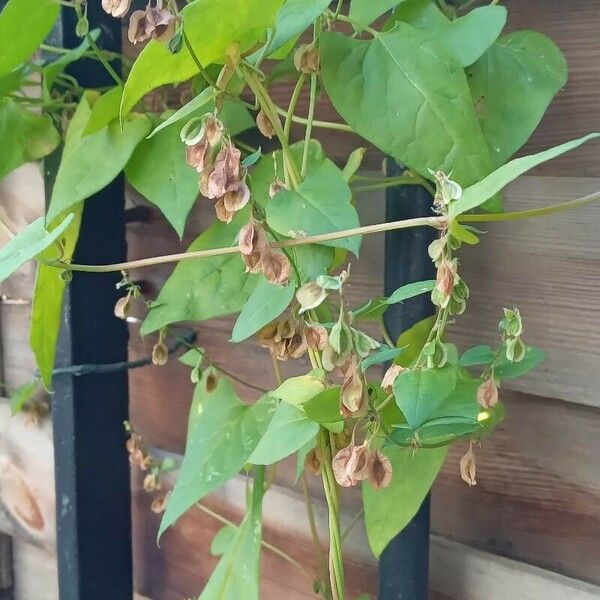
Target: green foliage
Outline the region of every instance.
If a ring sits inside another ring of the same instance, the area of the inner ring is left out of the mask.
[[[46,230],[43,218],[38,218],[30,224],[7,244],[0,249],[0,282],[2,282],[29,260],[37,256],[56,242],[74,219],[74,215],[70,214],[51,231]],[[59,254],[58,249],[55,254],[57,258]]]
[[[438,7],[434,1],[430,0],[404,0],[394,11],[392,15],[384,27],[385,31],[391,29],[396,21],[402,21],[420,29],[435,29],[445,27],[449,22],[447,18]]]
[[[480,60],[467,69],[468,81],[484,135],[488,143],[494,165],[499,166],[508,160],[525,142],[537,126],[554,96],[567,82],[567,64],[560,50],[548,37],[533,31],[519,31],[505,36],[492,45]]]
[[[265,38],[265,30],[273,25],[276,14],[282,4],[282,0],[234,0],[224,3],[220,0],[198,0],[187,5],[180,13],[185,32],[198,59],[202,65],[225,62],[226,52],[231,45],[238,44],[240,52],[244,52]],[[191,78],[198,73],[198,68],[186,45],[176,54],[172,54],[164,43],[154,40],[145,46],[133,65],[125,86],[121,107],[122,116],[126,115],[145,94],[164,84],[181,82]]]
[[[396,446],[387,446],[383,451],[392,462],[394,475],[388,488],[375,491],[368,483],[364,483],[362,489],[365,514],[365,521],[369,543],[374,554],[379,557],[391,539],[404,529],[417,512],[433,483],[446,458],[447,448],[427,449],[419,449],[415,452],[412,448],[400,448]]]
[[[536,154],[515,159],[499,168],[477,183],[466,189],[460,199],[450,204],[450,217],[455,217],[480,206],[487,200],[491,198],[513,180],[536,166],[559,156],[564,153],[574,149],[592,139],[599,137],[600,133],[593,133]]]
[[[356,210],[351,203],[351,191],[340,170],[329,159],[323,158],[319,165],[314,167],[296,190],[282,190],[266,205],[267,222],[276,232],[289,237],[299,237],[345,230],[360,226]],[[346,248],[358,255],[361,239],[359,235],[348,238],[324,242],[325,245]]]
[[[211,543],[210,550],[211,555],[217,557],[223,555],[231,545],[236,536],[239,528],[231,525],[226,525],[215,534]]]
[[[481,365],[488,365],[493,361],[495,357],[494,353],[490,347],[486,345],[478,345],[467,350],[460,358],[459,363],[458,361],[459,366],[465,367]]]
[[[156,331],[169,324],[184,321],[201,321],[216,317],[239,312],[251,294],[257,282],[257,277],[245,273],[245,266],[239,255],[234,253],[208,258],[190,259],[180,262],[164,285],[157,299],[153,302],[141,328],[142,335]],[[248,210],[238,212],[231,224],[215,222],[190,245],[188,252],[211,248],[231,246],[241,226],[248,218]]]
[[[7,74],[21,63],[29,59],[36,51],[51,29],[58,15],[60,8],[59,3],[54,0],[9,0],[5,7],[0,15],[0,75]]]
[[[397,342],[397,347],[404,348],[403,353],[399,359],[394,362],[406,367],[411,365],[418,357],[424,345],[435,322],[435,315],[418,322],[410,328],[401,334]]]
[[[33,395],[39,387],[39,381],[35,378],[26,382],[20,386],[10,394],[10,400],[11,414],[14,415],[20,412],[24,407],[27,402],[31,399]]]
[[[508,361],[504,353],[494,364],[494,374],[501,379],[508,378],[516,378],[524,375],[535,368],[544,361],[546,357],[544,352],[535,347],[526,347],[524,358],[518,362],[512,362]]]
[[[94,102],[86,125],[83,130],[83,136],[97,132],[107,126],[118,117],[121,97],[123,89],[121,86],[115,86],[103,94]]]
[[[150,121],[146,116],[132,114],[125,120],[122,127],[115,121],[95,133],[83,136],[83,132],[89,120],[93,104],[99,98],[96,92],[86,92],[78,106],[67,133],[61,161],[55,181],[46,219],[51,222],[61,213],[72,208],[76,204],[86,199],[110,183],[123,169],[138,144],[150,132]]]
[[[324,33],[321,38],[323,80],[325,88],[337,111],[353,129],[380,149],[425,177],[430,177],[429,169],[452,172],[454,179],[464,186],[474,184],[491,171],[491,161],[489,151],[479,125],[464,72],[458,63],[450,57],[443,46],[423,32],[403,23],[399,23],[393,31],[380,34],[368,41],[350,38],[338,33]]]
[[[125,168],[125,174],[130,184],[141,194],[159,208],[181,238],[183,234],[188,215],[199,194],[198,185],[198,174],[186,163],[186,149],[180,138],[180,128],[175,124],[163,130],[156,135],[141,141],[135,150]]]
[[[324,373],[318,370],[313,370],[309,374],[295,377],[291,377],[282,382],[270,395],[294,406],[300,407],[325,389],[325,385],[323,381]]]
[[[206,379],[213,372],[207,369],[195,389],[193,402],[190,411],[185,455],[179,476],[170,498],[160,526],[159,536],[185,512],[197,502],[231,478],[243,467],[267,428],[275,407],[273,400],[266,395],[253,406],[243,404],[237,396],[233,386],[229,380],[220,377],[215,389],[207,392]]]
[[[335,386],[323,390],[309,400],[303,405],[304,411],[309,418],[317,423],[325,425],[343,420],[340,410],[340,386]]]
[[[258,283],[242,309],[233,329],[231,342],[240,342],[248,338],[282,314],[293,299],[295,291],[295,285],[279,286],[271,284],[261,275]]]
[[[0,154],[0,179],[18,167],[28,162],[37,160],[51,153],[59,145],[60,137],[48,116],[32,112],[24,108],[11,99],[6,97],[0,99],[0,137],[5,148]]]
[[[63,298],[67,282],[63,276],[63,270],[41,262],[38,267],[32,302],[32,308],[30,334],[30,344],[35,356],[42,381],[46,389],[50,389],[52,382],[52,373],[55,362],[56,347],[61,323]],[[72,258],[78,238],[82,211],[82,203],[73,207],[74,217],[71,223],[64,231],[58,239],[62,247],[62,260],[68,261]],[[62,221],[60,215],[49,229],[53,231]]]
[[[314,438],[318,432],[319,428],[318,424],[310,420],[301,408],[284,401],[280,401],[264,434],[248,459],[249,463],[259,465],[269,465],[284,459],[302,448]]]
[[[358,24],[364,26],[368,26],[379,17],[399,4],[404,0],[352,0],[349,13],[349,17]]]

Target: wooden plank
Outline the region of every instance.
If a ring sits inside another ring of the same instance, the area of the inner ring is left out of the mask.
[[[462,600],[503,599],[514,597],[523,600],[592,600],[600,598],[600,587],[569,578],[529,565],[489,554],[434,535],[431,546],[431,577],[434,588],[448,597]]]
[[[507,407],[507,419],[477,450],[477,486],[469,488],[460,480],[458,462],[467,447],[466,442],[456,444],[451,448],[448,459],[434,488],[432,498],[432,530],[455,540],[568,575],[600,584],[600,543],[600,487],[597,458],[600,450],[600,412],[595,409],[503,390],[502,397]]]

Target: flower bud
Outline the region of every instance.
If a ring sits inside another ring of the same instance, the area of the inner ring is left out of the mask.
[[[382,489],[388,487],[391,481],[393,470],[391,462],[387,456],[378,449],[373,452],[368,468],[368,479],[372,487],[376,490]]]
[[[275,129],[271,121],[263,110],[261,109],[258,114],[256,119],[256,123],[259,130],[261,134],[269,139],[272,139],[275,133]]]
[[[297,71],[308,74],[314,74],[319,71],[320,63],[320,56],[318,51],[314,45],[310,44],[302,44],[297,49],[294,56],[294,65]]]
[[[476,459],[471,446],[469,449],[461,459],[460,462],[460,470],[462,479],[470,486],[476,485]]]
[[[486,409],[493,408],[498,403],[498,388],[493,378],[489,376],[479,387],[477,391],[477,401],[480,406]]]

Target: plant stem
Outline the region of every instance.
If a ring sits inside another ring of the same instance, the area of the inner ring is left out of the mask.
[[[182,35],[184,43],[201,75],[210,86],[218,89],[216,83],[208,73],[201,63],[193,48],[184,28],[182,30]]]
[[[379,325],[381,332],[382,336],[387,344],[392,348],[396,348],[396,345],[391,338],[385,324],[383,315],[381,315],[379,319]]]
[[[123,86],[123,82],[121,78],[117,73],[112,66],[107,60],[103,53],[97,45],[93,37],[89,32],[86,34],[86,38],[92,50],[98,59],[102,64],[106,70],[113,79],[118,86]]]
[[[440,228],[446,226],[448,222],[447,218],[442,216],[435,216],[431,217],[423,217],[365,226],[340,231],[294,239],[289,239],[272,243],[273,248],[284,248],[324,242],[359,235],[366,235],[393,230],[425,226]],[[86,272],[113,272],[148,267],[156,265],[173,263],[191,259],[212,257],[238,253],[240,249],[236,246],[218,248],[160,256],[119,263],[100,265],[71,264],[52,261],[47,262],[52,266],[66,270]]]
[[[282,378],[281,372],[278,361],[274,354],[270,352],[269,352],[271,356],[273,367],[276,382],[279,387],[282,383],[283,379]]]
[[[355,192],[365,192],[378,190],[401,185],[421,185],[421,182],[410,176],[403,176],[391,179],[377,183],[370,184],[370,185],[358,186],[351,188]]]
[[[309,109],[307,119],[308,121],[306,127],[301,168],[301,176],[303,179],[306,175],[308,160],[309,143],[311,138],[314,118],[316,100],[317,84],[317,75],[312,73],[311,78]]]
[[[292,122],[292,118],[296,109],[297,103],[301,93],[304,83],[306,79],[306,74],[302,73],[299,78],[296,84],[291,97],[286,117],[284,129],[284,136],[289,144],[289,139]]]
[[[0,230],[1,230],[11,239],[16,237],[16,235],[6,222],[1,218],[0,219]]]
[[[313,120],[313,127],[328,129],[342,131],[353,133],[353,129],[348,124],[316,120]],[[307,125],[308,119],[299,116],[293,115],[292,118],[292,122],[300,124]],[[276,105],[274,105],[275,110],[278,114],[283,116],[287,116],[287,111],[284,109]]]

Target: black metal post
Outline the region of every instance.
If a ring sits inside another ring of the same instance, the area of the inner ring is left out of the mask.
[[[129,469],[123,425],[128,416],[128,373],[124,372],[75,376],[68,374],[55,375],[53,383],[52,410],[54,433],[57,513],[59,586],[61,600],[130,600],[132,596],[131,521]],[[125,323],[113,317],[113,308],[117,298],[118,275],[75,273],[65,297],[56,366],[115,363],[127,359],[127,331]],[[95,264],[123,261],[126,255],[124,206],[124,183],[121,177],[85,202],[79,243],[75,255],[75,262]],[[106,50],[121,51],[120,21],[104,14],[98,1],[88,3],[88,16],[91,26],[102,28],[100,42]],[[74,11],[63,6],[59,20],[51,36],[53,44],[69,48],[79,45],[81,40],[76,38]],[[98,61],[87,61],[71,71],[84,87],[99,87],[113,84]],[[59,156],[54,155],[45,162],[46,194],[50,197]]]
[[[429,520],[429,495],[407,528],[390,542],[380,557],[379,586],[379,600],[428,600],[428,574],[430,525]],[[430,228],[421,228],[386,232],[385,247],[385,293],[389,294],[403,284],[435,277],[435,269],[427,253],[428,246],[437,233]],[[400,186],[388,190],[386,200],[386,220],[391,221],[431,215],[432,198],[421,186]],[[397,339],[400,333],[420,321],[434,314],[434,309],[428,296],[419,296],[400,304],[392,305],[385,314],[386,326],[392,338]],[[388,159],[387,174],[391,176],[400,174],[401,169],[392,159]]]

